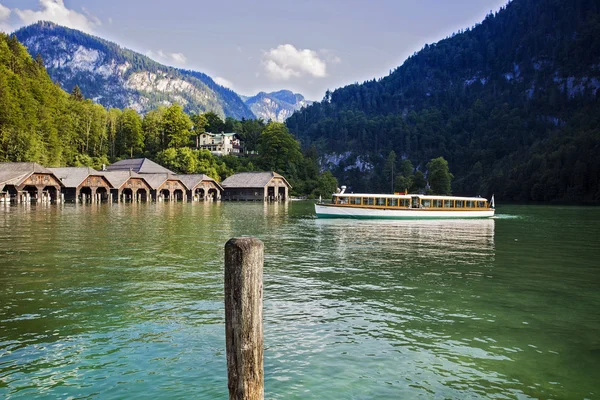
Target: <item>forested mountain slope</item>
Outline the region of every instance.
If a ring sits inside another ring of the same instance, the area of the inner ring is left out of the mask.
[[[514,0],[495,14],[489,14],[482,23],[422,49],[385,78],[347,86],[327,94],[324,100],[297,112],[287,120],[288,128],[306,145],[314,144],[330,163],[340,182],[351,185],[354,190],[391,190],[384,163],[391,150],[421,168],[433,157],[444,156],[455,176],[453,191],[458,194],[496,194],[496,198],[521,201],[547,201],[600,202],[600,3],[593,0]]]
[[[217,84],[207,75],[199,72],[179,69],[160,64],[145,56],[94,36],[48,22],[39,22],[14,32],[16,36],[28,49],[33,56],[40,54],[51,78],[69,92],[78,84],[85,97],[90,98],[106,107],[125,108],[132,108],[139,112],[144,113],[161,105],[179,103],[188,112],[199,112],[212,111],[223,117],[246,118],[254,118],[253,114],[235,92]]]

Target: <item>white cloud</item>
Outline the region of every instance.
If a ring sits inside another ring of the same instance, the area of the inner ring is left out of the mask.
[[[185,64],[187,61],[187,57],[182,53],[171,53],[170,56],[174,61],[181,64]]]
[[[338,64],[342,61],[340,57],[336,55],[334,51],[329,49],[320,49],[319,52],[325,59],[328,63],[334,64]]]
[[[187,57],[182,53],[171,53],[165,52],[160,48],[157,52],[150,50],[146,52],[146,56],[147,56],[159,62],[181,66],[185,65],[187,61]]]
[[[315,51],[308,49],[298,49],[290,44],[284,44],[270,50],[264,54],[263,61],[263,65],[268,77],[274,80],[288,80],[291,78],[301,77],[306,75],[319,78],[327,76],[326,69],[326,63],[318,55]]]
[[[11,30],[9,25],[7,21],[10,16],[11,12],[11,10],[1,4],[0,5],[0,31],[2,31],[7,32]]]
[[[61,25],[80,30],[88,33],[92,33],[95,27],[101,25],[101,21],[96,17],[91,15],[84,10],[85,14],[79,13],[66,7],[63,0],[39,0],[40,10],[36,11],[27,9],[25,10],[15,9],[13,10],[24,24],[29,25],[41,20],[51,21]]]
[[[233,86],[232,82],[222,77],[215,77],[213,80],[218,84],[220,85],[228,88],[232,90]]]

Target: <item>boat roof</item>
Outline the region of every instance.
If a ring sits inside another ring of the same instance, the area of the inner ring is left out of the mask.
[[[421,199],[430,200],[454,200],[477,201],[487,201],[487,199],[480,197],[469,197],[453,196],[433,195],[411,194],[380,194],[358,193],[337,193],[333,196],[340,197],[371,197],[388,198],[392,198],[409,199],[413,197],[417,197]]]

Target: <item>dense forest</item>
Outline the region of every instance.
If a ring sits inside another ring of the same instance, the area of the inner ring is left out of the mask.
[[[514,0],[495,14],[489,14],[482,23],[424,48],[383,79],[350,85],[326,94],[323,100],[294,114],[285,123],[304,146],[314,145],[325,160],[341,154],[331,168],[341,184],[347,184],[355,191],[391,191],[390,171],[401,171],[414,166],[412,176],[419,172],[427,179],[427,162],[441,156],[447,161],[454,176],[451,189],[454,194],[495,196],[504,200],[523,201],[555,201],[600,203],[600,92],[600,2],[593,0]],[[398,178],[394,190],[402,190],[412,182]]]
[[[120,159],[135,157],[148,157],[180,173],[204,173],[219,181],[236,172],[247,171],[274,170],[284,175],[293,186],[292,195],[329,196],[338,185],[331,173],[320,173],[317,154],[312,148],[302,153],[299,142],[294,139],[284,124],[250,119],[237,120],[230,118],[223,120],[213,112],[189,115],[177,104],[153,110],[142,116],[132,109],[108,109],[85,98],[77,85],[69,94],[52,82],[40,57],[32,58],[16,37],[0,33],[0,162],[37,162],[46,166],[89,166],[97,168]],[[226,156],[218,157],[205,150],[194,150],[195,136],[205,131],[219,132],[226,131],[239,133],[247,148],[254,155],[245,157]]]

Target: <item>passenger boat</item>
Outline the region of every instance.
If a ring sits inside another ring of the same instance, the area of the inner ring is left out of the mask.
[[[314,206],[318,218],[390,219],[439,219],[462,218],[489,218],[494,216],[495,208],[494,197],[489,201],[481,197],[468,197],[446,196],[411,194],[397,193],[392,195],[388,194],[348,194],[343,192],[346,187],[342,187],[342,192],[333,195],[332,204],[319,203]]]

